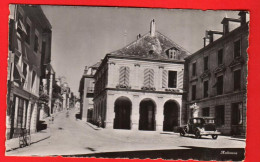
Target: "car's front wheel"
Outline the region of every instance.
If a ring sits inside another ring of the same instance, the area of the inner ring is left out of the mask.
[[[195,133],[195,138],[199,139],[200,137],[201,139],[201,135],[199,130],[198,129]]]
[[[218,135],[212,135],[213,140],[214,139],[217,139],[218,137]]]
[[[185,136],[185,132],[183,131],[181,131],[180,134],[180,136]]]

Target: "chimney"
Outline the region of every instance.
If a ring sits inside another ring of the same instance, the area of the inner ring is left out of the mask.
[[[137,40],[141,38],[141,34],[138,34],[137,36]]]
[[[229,32],[229,23],[228,18],[223,18],[222,22],[220,23],[223,24],[223,31],[224,35],[228,34]]]
[[[84,73],[85,74],[86,74],[88,70],[88,66],[85,66]]]
[[[215,31],[210,31],[212,30],[207,31],[206,29],[204,41],[204,46],[208,45],[206,44],[206,40],[209,39],[209,44],[213,42],[214,40],[214,34],[224,35],[223,34],[223,32]]]
[[[155,36],[155,20],[153,19],[150,24],[150,33],[152,37]]]
[[[206,30],[205,35],[205,40],[208,39],[209,39],[209,43],[212,43],[213,41],[213,32],[211,31]],[[205,42],[205,44],[206,44],[206,43]]]
[[[240,16],[241,26],[245,24],[246,24],[246,13],[248,12],[244,11],[240,11],[238,15]]]
[[[238,14],[242,17],[240,19],[228,18],[225,17],[225,19],[224,17],[221,23],[223,24],[223,31],[224,35],[228,34],[229,32],[229,22],[232,22],[241,23],[242,26],[243,23],[247,23],[244,21],[246,21],[246,17],[245,13],[241,13],[243,12],[240,13]]]

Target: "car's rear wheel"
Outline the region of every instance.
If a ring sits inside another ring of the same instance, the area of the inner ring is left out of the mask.
[[[182,130],[180,133],[180,136],[185,136],[185,134]]]
[[[213,140],[214,139],[217,139],[218,137],[218,135],[212,135]]]
[[[199,139],[200,137],[201,139],[200,131],[198,129],[195,133],[195,138]]]

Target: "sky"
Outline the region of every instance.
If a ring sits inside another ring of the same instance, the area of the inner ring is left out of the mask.
[[[122,48],[126,45],[136,40],[138,34],[146,34],[150,29],[150,21],[155,18],[156,30],[160,32],[190,52],[193,53],[203,47],[203,38],[205,35],[205,30],[215,30],[222,31],[222,27],[221,20],[225,17],[239,18],[236,11],[211,11],[189,10],[157,9],[131,8],[101,7],[49,6],[42,6],[43,11],[50,22],[52,26],[52,64],[56,73],[56,77],[64,76],[74,94],[78,94],[79,82],[83,74],[85,66],[90,66],[101,60],[108,53]]]

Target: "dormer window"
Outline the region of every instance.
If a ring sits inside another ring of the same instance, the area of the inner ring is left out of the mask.
[[[174,49],[169,49],[171,50],[168,50],[167,54],[169,59],[177,59],[177,55],[178,51]]]

